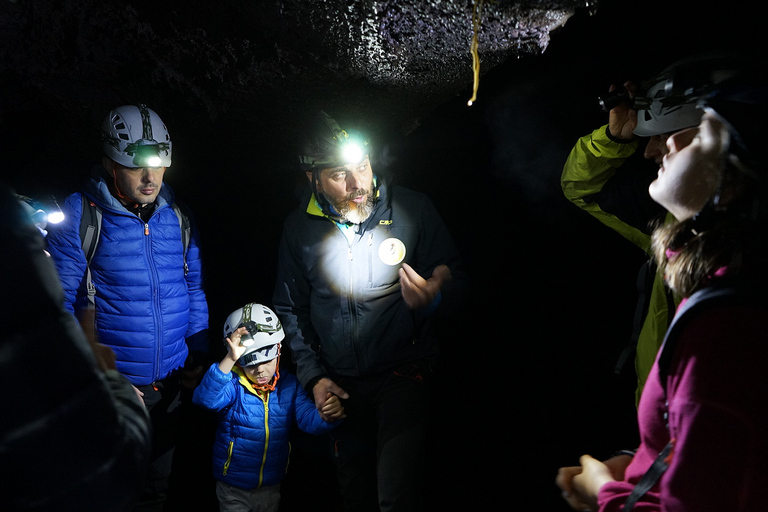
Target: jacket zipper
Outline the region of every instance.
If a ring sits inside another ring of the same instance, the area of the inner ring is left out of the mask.
[[[368,232],[368,286],[371,287],[373,286],[373,231]]]
[[[223,475],[227,475],[229,464],[230,466],[234,445],[234,439],[231,439],[229,443],[228,452],[227,458],[223,467],[223,471],[222,473]]]
[[[268,449],[270,435],[269,424],[268,422],[269,418],[269,405],[268,403],[270,394],[265,392],[262,398],[264,405],[264,416],[265,438],[263,455],[262,462],[260,469],[259,478],[259,487],[261,487],[263,483],[264,469],[266,464]]]
[[[152,307],[154,315],[153,319],[156,324],[155,346],[156,344],[153,375],[153,380],[159,380],[161,376],[163,344],[162,341],[162,334],[163,330],[162,319],[159,303],[158,289],[159,289],[156,272],[154,271],[155,267],[152,256],[150,231],[148,221],[144,223],[144,234],[147,238],[145,243],[146,253],[149,260],[149,266],[151,278]]]
[[[160,298],[158,294],[160,286],[157,280],[157,276],[154,263],[152,256],[152,239],[150,236],[149,221],[144,222],[144,236],[148,237],[145,244],[147,256],[149,259],[149,269],[153,269],[150,274],[152,279],[152,310],[154,314],[154,321],[156,325],[155,336],[155,366],[153,371],[154,375],[153,380],[159,380],[161,376],[160,371],[162,370],[163,352],[163,317],[160,310]],[[152,218],[157,214],[157,210],[152,214]]]
[[[347,302],[349,311],[351,326],[351,346],[354,359],[359,369],[363,367],[361,352],[359,345],[357,309],[356,306],[356,297],[354,285],[354,272],[353,249],[356,244],[362,241],[362,237],[355,237],[353,242],[349,243],[348,287],[348,297]]]

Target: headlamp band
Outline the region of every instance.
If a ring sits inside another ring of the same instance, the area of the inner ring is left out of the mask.
[[[263,324],[248,320],[240,323],[236,328],[245,327],[250,334],[254,334],[258,332],[263,332],[267,333],[272,334],[279,331],[282,328],[279,319],[274,327],[268,324]]]
[[[148,109],[145,104],[137,104],[141,116],[142,122],[142,139],[149,140],[154,140],[152,130],[151,117]]]

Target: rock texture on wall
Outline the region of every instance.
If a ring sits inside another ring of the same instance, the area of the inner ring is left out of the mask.
[[[64,146],[77,148],[106,110],[120,103],[144,101],[175,120],[174,124],[205,123],[229,116],[277,124],[275,132],[292,125],[292,117],[318,105],[352,117],[377,117],[380,129],[406,132],[416,126],[421,115],[457,93],[470,95],[473,84],[471,45],[475,4],[470,0],[285,0],[272,2],[256,0],[223,0],[215,2],[62,0],[4,1],[0,5],[0,84],[3,118],[14,118],[16,114],[56,112],[57,121],[72,127]],[[579,8],[594,9],[597,0],[482,1],[477,38],[482,74],[505,60],[526,55],[537,55],[546,49],[552,32],[563,25]]]

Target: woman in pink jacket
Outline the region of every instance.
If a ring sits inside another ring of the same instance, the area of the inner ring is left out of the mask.
[[[588,455],[580,457],[580,465],[561,468],[555,481],[567,502],[578,511],[740,511],[766,509],[765,491],[768,487],[768,377],[765,368],[768,357],[768,249],[768,161],[761,152],[765,146],[768,81],[744,74],[694,100],[706,111],[700,126],[671,135],[667,142],[668,150],[656,179],[649,187],[650,196],[673,214],[676,220],[656,228],[653,238],[655,257],[669,285],[684,298],[644,389],[637,411],[641,444],[634,455],[620,455],[602,463]]]

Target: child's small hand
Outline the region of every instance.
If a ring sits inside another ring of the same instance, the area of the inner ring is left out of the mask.
[[[226,338],[228,352],[228,356],[234,363],[243,355],[247,348],[247,347],[240,345],[241,337],[249,332],[245,327],[241,327],[232,333],[231,337]]]
[[[326,400],[321,412],[324,416],[328,418],[328,421],[335,421],[346,418],[346,414],[344,414],[344,408],[339,397],[331,393],[327,393]]]

